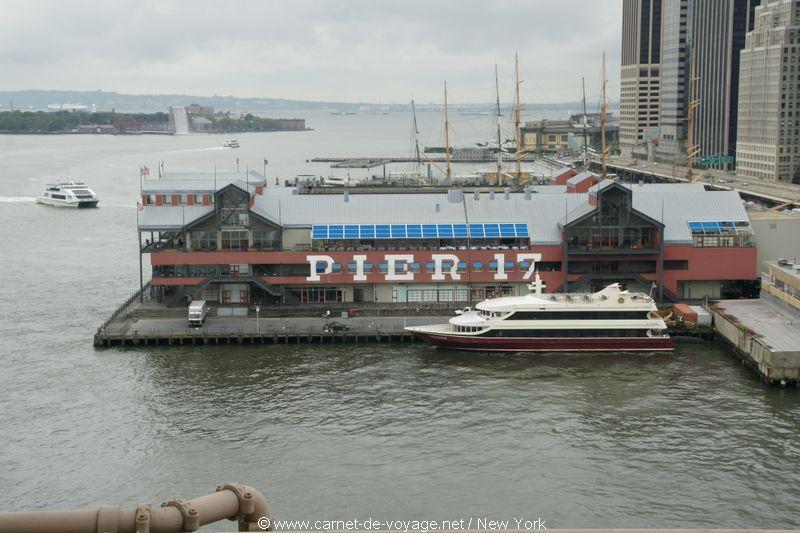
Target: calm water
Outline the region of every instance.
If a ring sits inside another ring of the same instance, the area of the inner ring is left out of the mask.
[[[270,159],[268,174],[328,173],[326,166],[303,163],[314,155],[409,153],[410,127],[407,115],[343,117],[305,113],[314,132],[240,135],[241,151],[218,150],[224,137],[46,137],[0,136],[0,235],[4,287],[0,309],[0,509],[149,502],[208,493],[221,481],[243,481],[264,491],[277,517],[304,519],[449,519],[479,515],[510,521],[514,516],[543,517],[549,527],[800,527],[800,392],[764,387],[723,350],[711,345],[684,345],[671,355],[553,355],[489,357],[434,350],[424,346],[317,347],[199,348],[93,350],[90,339],[98,323],[139,283],[134,230],[139,166],[164,160],[170,169],[232,168],[236,160],[260,170],[263,157]],[[88,180],[102,198],[100,210],[66,211],[39,206],[31,202],[45,181],[63,176],[65,171]],[[485,119],[464,119],[464,136],[479,140]],[[433,132],[437,117],[426,117]]]

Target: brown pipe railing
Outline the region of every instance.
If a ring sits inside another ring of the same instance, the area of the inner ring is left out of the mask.
[[[265,498],[258,490],[248,486],[237,484],[226,484],[218,487],[215,493],[188,500],[178,499],[164,503],[159,507],[141,504],[133,508],[124,509],[117,506],[104,506],[96,509],[0,513],[0,533],[51,533],[57,531],[61,533],[175,533],[196,531],[201,526],[227,519],[238,520],[238,531],[258,531],[271,530],[271,527],[259,527],[259,518],[268,517],[268,510]],[[261,525],[272,524],[270,520]]]

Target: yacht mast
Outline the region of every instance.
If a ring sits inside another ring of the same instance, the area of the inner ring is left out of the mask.
[[[444,85],[444,103],[445,125],[445,144],[446,166],[446,174],[449,186],[452,186],[451,155],[450,157],[449,128],[448,110],[447,89],[447,83],[445,80]]]
[[[516,180],[519,185],[522,179],[521,157],[522,153],[521,122],[520,85],[519,70],[518,53],[515,53],[515,130],[515,149],[516,171]]]
[[[496,99],[496,114],[497,136],[497,181],[498,185],[502,185],[502,149],[501,126],[501,114],[499,96],[499,90],[498,71],[497,64],[495,64]]]

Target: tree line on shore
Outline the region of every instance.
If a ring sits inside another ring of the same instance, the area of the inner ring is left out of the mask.
[[[152,129],[165,130],[169,122],[169,114],[164,112],[148,113],[91,112],[81,111],[27,111],[16,110],[0,112],[0,133],[69,133],[77,130],[78,126],[84,125],[103,126],[113,126],[117,132],[128,132]],[[281,129],[280,121],[276,119],[257,117],[249,113],[240,118],[233,118],[226,114],[217,114],[205,117],[211,122],[201,131],[214,132],[246,132],[275,131]]]

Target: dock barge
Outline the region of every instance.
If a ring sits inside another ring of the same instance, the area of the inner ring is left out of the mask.
[[[732,349],[742,361],[768,383],[793,384],[800,386],[800,266],[784,260],[763,262],[762,269],[761,297],[756,300],[725,300],[708,304],[708,309],[712,313],[717,336]]]

